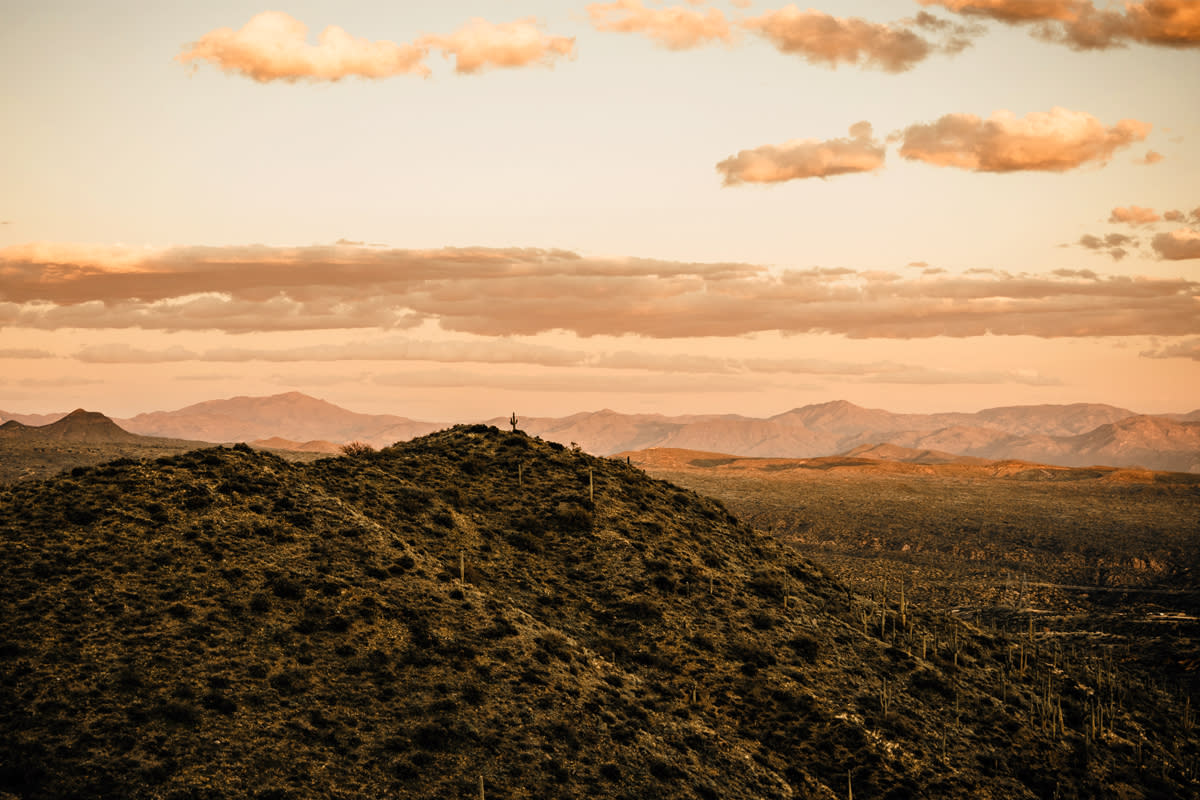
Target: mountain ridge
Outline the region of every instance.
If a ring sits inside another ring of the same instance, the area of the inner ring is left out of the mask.
[[[726,452],[748,457],[808,458],[835,455],[865,445],[888,444],[908,449],[938,451],[949,455],[994,460],[1009,458],[1068,466],[1098,464],[1175,471],[1200,471],[1200,442],[1194,432],[1200,413],[1144,415],[1112,405],[1087,403],[998,406],[974,412],[896,413],[838,400],[798,407],[764,418],[727,414],[669,416],[662,414],[625,414],[608,409],[559,417],[521,417],[517,424],[528,433],[602,455],[660,447]],[[378,448],[426,434],[446,425],[394,415],[360,414],[295,391],[266,397],[243,396],[194,404],[178,410],[143,413],[117,422],[133,433],[219,442],[283,439],[290,443],[321,442],[336,446],[357,439]],[[507,428],[507,415],[486,422]]]

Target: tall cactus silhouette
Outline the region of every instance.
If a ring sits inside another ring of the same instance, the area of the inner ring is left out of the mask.
[[[511,416],[509,422],[512,427],[512,431],[515,433],[517,429],[518,418],[514,410]]]

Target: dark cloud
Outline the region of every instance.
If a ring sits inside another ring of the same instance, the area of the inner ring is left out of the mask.
[[[1185,260],[1200,259],[1200,232],[1185,228],[1156,235],[1151,243],[1153,249],[1163,260]]]
[[[1116,261],[1123,259],[1129,252],[1127,248],[1138,246],[1139,242],[1132,237],[1122,234],[1111,233],[1101,237],[1089,234],[1081,237],[1078,244],[1086,249],[1105,252]]]

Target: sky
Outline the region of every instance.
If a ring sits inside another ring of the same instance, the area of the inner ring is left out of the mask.
[[[30,414],[84,407],[120,417],[225,397],[302,391],[356,410],[451,422],[507,415],[560,415],[605,408],[631,413],[768,415],[836,398],[895,411],[971,411],[1001,405],[1102,402],[1150,414],[1200,408],[1200,3],[1183,0],[815,0],[812,8],[779,2],[468,0],[421,3],[6,0],[0,39],[0,410]]]

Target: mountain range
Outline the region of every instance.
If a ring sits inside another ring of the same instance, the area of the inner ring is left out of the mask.
[[[560,417],[520,417],[518,427],[530,434],[602,455],[653,448],[673,448],[752,457],[807,458],[861,452],[859,448],[892,445],[906,449],[993,460],[1015,459],[1066,466],[1132,466],[1171,471],[1200,471],[1200,409],[1186,414],[1143,415],[1128,409],[1101,404],[1038,405],[998,407],[975,412],[915,414],[864,408],[842,400],[800,407],[765,419],[731,415],[622,414],[608,409]],[[221,442],[244,441],[282,449],[333,451],[339,443],[357,440],[379,447],[407,440],[447,427],[446,423],[419,421],[401,416],[356,413],[296,391],[267,397],[241,397],[203,402],[174,411],[157,411],[115,421],[122,429],[141,435]],[[0,411],[0,420],[44,420],[54,415],[16,415]],[[486,421],[507,428],[507,415]]]

